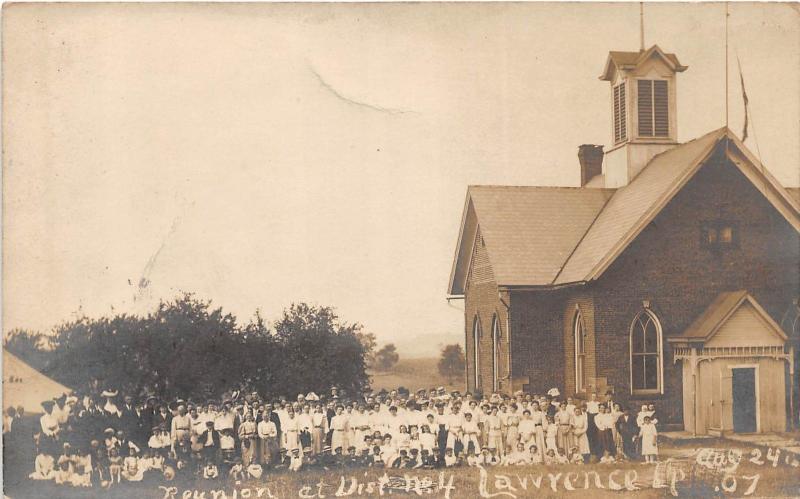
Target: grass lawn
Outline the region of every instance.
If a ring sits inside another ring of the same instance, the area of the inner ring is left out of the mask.
[[[793,455],[787,459],[785,454],[764,452],[758,455],[750,448],[724,441],[703,442],[713,450],[702,453],[693,445],[672,446],[666,443],[661,445],[661,462],[655,466],[633,462],[603,465],[598,464],[549,466],[493,467],[482,471],[476,468],[455,468],[440,470],[391,470],[377,469],[307,470],[296,474],[280,473],[267,474],[259,480],[236,483],[227,480],[126,484],[108,490],[63,488],[49,484],[25,482],[20,488],[5,489],[9,497],[50,497],[54,498],[89,497],[108,497],[246,499],[259,497],[290,498],[418,496],[442,498],[466,498],[489,497],[503,498],[584,496],[589,495],[593,498],[616,497],[650,498],[671,496],[672,492],[684,497],[800,497],[800,468],[792,464]],[[716,460],[723,467],[728,467],[731,472],[713,472],[701,465]]]
[[[391,390],[402,386],[414,391],[423,388],[428,389],[435,387],[443,386],[449,391],[458,390],[464,392],[463,376],[454,379],[450,384],[447,379],[441,376],[438,371],[438,358],[411,358],[409,359],[401,359],[389,372],[370,371],[372,388],[377,391],[381,389]]]

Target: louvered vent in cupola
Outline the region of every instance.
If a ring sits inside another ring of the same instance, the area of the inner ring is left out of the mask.
[[[627,138],[626,113],[626,101],[625,82],[623,82],[613,87],[614,124],[614,133],[615,143],[619,143],[625,141]]]
[[[668,82],[664,80],[639,79],[637,88],[638,130],[640,137],[669,137],[669,109]]]

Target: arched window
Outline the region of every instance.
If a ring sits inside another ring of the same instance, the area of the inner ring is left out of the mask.
[[[492,360],[493,390],[495,391],[499,390],[500,370],[500,335],[501,335],[499,323],[496,314],[492,321]]]
[[[586,386],[585,361],[585,328],[581,313],[578,310],[575,315],[574,324],[574,338],[575,360],[575,391],[580,392],[584,391]]]
[[[474,320],[473,326],[474,364],[474,376],[475,388],[479,389],[481,384],[480,381],[480,362],[479,347],[481,334],[480,319],[476,316]]]
[[[636,316],[632,323],[630,331],[630,372],[632,393],[662,393],[663,381],[663,364],[662,333],[660,324],[654,313],[648,309],[644,309]]]

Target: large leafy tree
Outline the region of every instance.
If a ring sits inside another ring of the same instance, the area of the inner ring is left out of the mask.
[[[274,324],[275,332],[282,351],[282,369],[277,375],[277,384],[286,395],[310,391],[325,392],[333,385],[353,393],[359,393],[368,387],[365,357],[368,353],[360,336],[363,329],[361,325],[341,322],[332,308],[315,306],[301,303],[294,304],[283,312],[282,317]]]
[[[360,325],[342,323],[330,307],[313,307],[303,303],[291,305],[271,329],[258,311],[248,324],[240,325],[234,316],[191,294],[184,294],[171,301],[162,302],[156,310],[144,317],[122,314],[96,319],[82,318],[58,325],[50,336],[24,331],[12,331],[6,338],[4,346],[65,385],[77,388],[89,386],[96,379],[100,385],[119,388],[126,392],[140,395],[153,394],[164,397],[185,396],[197,398],[216,397],[233,389],[256,390],[266,395],[291,394],[308,391],[326,392],[334,385],[356,392],[366,387],[365,357],[371,348]]]

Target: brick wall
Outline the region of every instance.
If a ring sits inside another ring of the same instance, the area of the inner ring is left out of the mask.
[[[643,301],[648,300],[660,321],[665,338],[682,332],[710,303],[722,291],[747,289],[774,319],[778,322],[800,290],[798,268],[800,241],[797,233],[776,211],[736,168],[715,158],[700,171],[623,253],[598,281],[589,286],[594,298],[594,326],[597,344],[596,357],[598,375],[606,378],[615,389],[616,398],[634,404],[654,400],[664,418],[674,423],[682,421],[682,377],[680,364],[674,364],[670,346],[664,340],[664,395],[645,397],[630,395],[629,330],[632,320],[643,307]],[[715,219],[724,219],[738,224],[739,248],[718,252],[701,246],[701,222]]]
[[[511,336],[513,357],[512,361],[513,377],[526,381],[527,389],[535,393],[543,393],[548,389],[554,387],[564,388],[565,368],[564,364],[565,346],[561,332],[563,325],[563,310],[568,294],[562,291],[518,291],[511,294]]]

